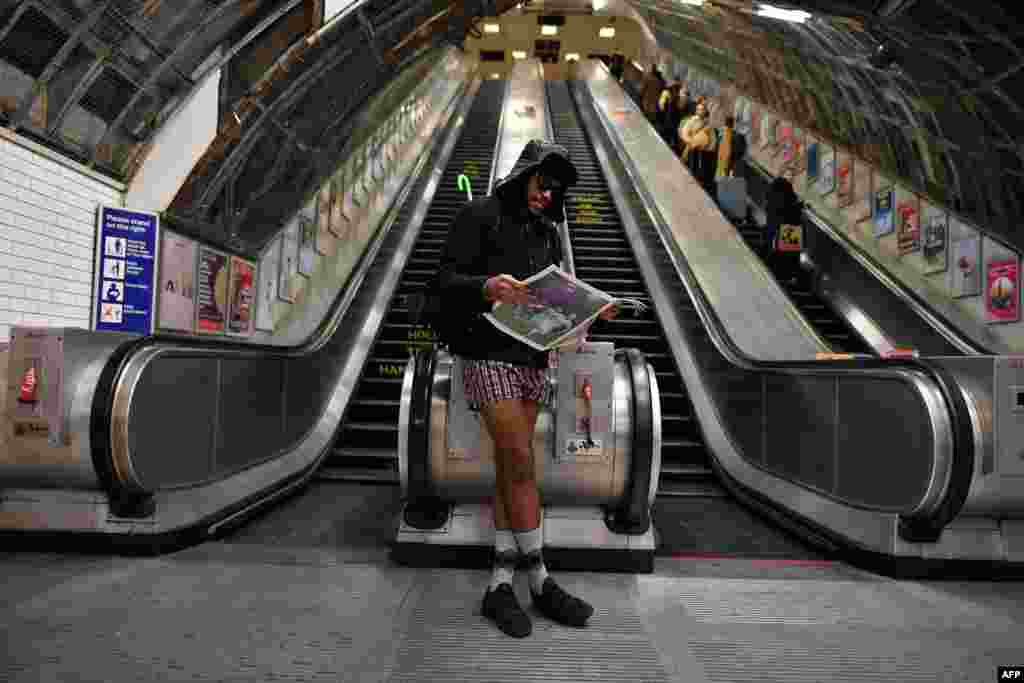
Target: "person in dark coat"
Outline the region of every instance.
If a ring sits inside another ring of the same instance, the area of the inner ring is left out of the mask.
[[[777,276],[791,280],[796,279],[799,272],[799,252],[780,252],[777,248],[777,242],[782,225],[802,225],[804,205],[796,193],[791,182],[787,178],[780,176],[772,180],[766,195],[765,210],[766,214],[764,256],[773,264]]]
[[[541,553],[540,505],[532,447],[540,403],[550,404],[552,397],[545,375],[549,356],[504,333],[481,317],[497,302],[522,305],[534,301],[524,279],[561,260],[561,248],[551,248],[557,237],[557,224],[565,220],[564,204],[566,191],[579,177],[565,147],[536,140],[529,142],[509,175],[497,183],[492,195],[472,201],[458,214],[447,239],[440,263],[439,282],[444,304],[465,320],[464,332],[448,342],[450,351],[465,362],[462,380],[471,409],[478,410],[494,444],[497,481],[494,501],[495,549],[493,575],[483,600],[483,614],[508,635],[525,638],[533,629],[529,618],[518,603],[510,582],[520,554],[526,559],[533,603],[542,614],[564,625],[583,626],[594,611],[589,604],[563,590],[547,573]],[[617,312],[610,308],[601,317],[611,319]]]

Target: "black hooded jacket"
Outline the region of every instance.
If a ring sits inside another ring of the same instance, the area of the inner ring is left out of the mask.
[[[556,225],[565,220],[564,208],[565,190],[559,192],[542,216],[534,216],[527,207],[526,195],[528,180],[538,169],[561,180],[565,189],[574,184],[578,176],[565,147],[536,140],[527,144],[509,175],[496,183],[492,195],[469,202],[458,214],[449,232],[441,258],[438,279],[446,315],[462,317],[465,323],[464,332],[448,342],[450,350],[463,357],[501,361],[538,368],[546,367],[546,353],[539,352],[503,333],[481,316],[494,306],[484,296],[484,284],[491,277],[506,273],[522,280],[561,260],[561,244]]]

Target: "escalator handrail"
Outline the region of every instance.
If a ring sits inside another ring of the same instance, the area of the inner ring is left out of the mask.
[[[963,332],[954,324],[909,287],[896,279],[866,251],[833,226],[812,207],[805,204],[803,213],[813,226],[830,238],[847,253],[870,275],[887,289],[919,318],[962,353],[966,355],[996,355],[994,351]],[[770,179],[769,174],[757,164],[748,162],[747,167],[764,178]]]
[[[576,275],[573,255],[571,245],[571,237],[568,226],[568,217],[566,213],[566,217],[556,226],[561,239],[563,264],[561,268],[574,277]],[[550,141],[555,141],[555,132],[551,111],[550,88],[545,80],[545,118],[546,136]],[[541,72],[541,77],[543,80],[543,67],[539,65]]]
[[[93,401],[90,422],[90,432],[94,467],[106,490],[113,497],[131,496],[140,493],[131,469],[127,430],[133,390],[143,369],[159,356],[172,353],[236,359],[292,360],[316,353],[331,339],[341,326],[412,188],[420,177],[431,156],[427,147],[402,183],[393,203],[382,218],[380,227],[355,264],[350,277],[331,305],[323,321],[305,341],[291,346],[248,343],[164,333],[154,334],[129,341],[119,347],[102,370]],[[457,110],[479,79],[466,80],[459,85],[442,114],[451,122],[451,113]]]
[[[938,476],[943,481],[930,483],[927,495],[918,509],[908,516],[916,524],[939,530],[955,517],[965,502],[973,471],[975,457],[973,423],[965,402],[951,374],[938,364],[924,359],[883,359],[869,358],[849,360],[766,361],[750,357],[734,341],[706,295],[670,232],[668,224],[661,214],[621,142],[609,133],[613,126],[596,106],[591,106],[595,116],[606,129],[603,134],[617,155],[641,199],[642,207],[655,227],[660,241],[677,275],[684,286],[712,342],[720,354],[732,365],[752,373],[833,377],[839,375],[855,375],[861,377],[895,377],[915,385],[922,392],[934,392],[950,420],[951,458],[945,476]],[[588,87],[571,85],[572,92],[592,103]]]
[[[506,107],[509,106],[509,97],[511,86],[511,79],[506,79],[502,99],[502,107],[498,123],[496,141],[492,153],[492,163],[486,193],[489,196],[493,191],[496,179],[497,167],[495,160],[497,160],[503,136],[504,122]]]

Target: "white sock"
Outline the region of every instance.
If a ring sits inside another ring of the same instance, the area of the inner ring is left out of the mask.
[[[515,537],[520,551],[526,559],[529,574],[528,575],[529,583],[532,591],[539,594],[542,590],[545,579],[549,576],[543,561],[542,552],[542,534],[540,526],[528,531],[516,532]]]
[[[493,571],[489,588],[492,590],[502,583],[512,584],[515,568],[519,555],[515,534],[511,530],[503,529],[495,529],[495,553]]]

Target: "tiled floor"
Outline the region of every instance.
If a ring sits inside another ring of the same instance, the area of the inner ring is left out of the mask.
[[[386,540],[390,525],[343,486],[322,485],[272,511],[229,538],[158,558],[88,557],[38,553],[0,554],[0,611],[6,643],[0,654],[0,680],[9,681],[434,681],[670,681],[735,683],[739,681],[936,681],[989,683],[998,665],[1019,664],[1024,623],[1024,583],[949,583],[892,581],[833,563],[760,563],[755,559],[689,560],[659,558],[654,575],[565,573],[556,578],[594,604],[597,612],[586,630],[562,628],[535,614],[535,633],[524,641],[505,638],[478,614],[487,572],[465,570],[419,570],[393,566],[387,558]]]

